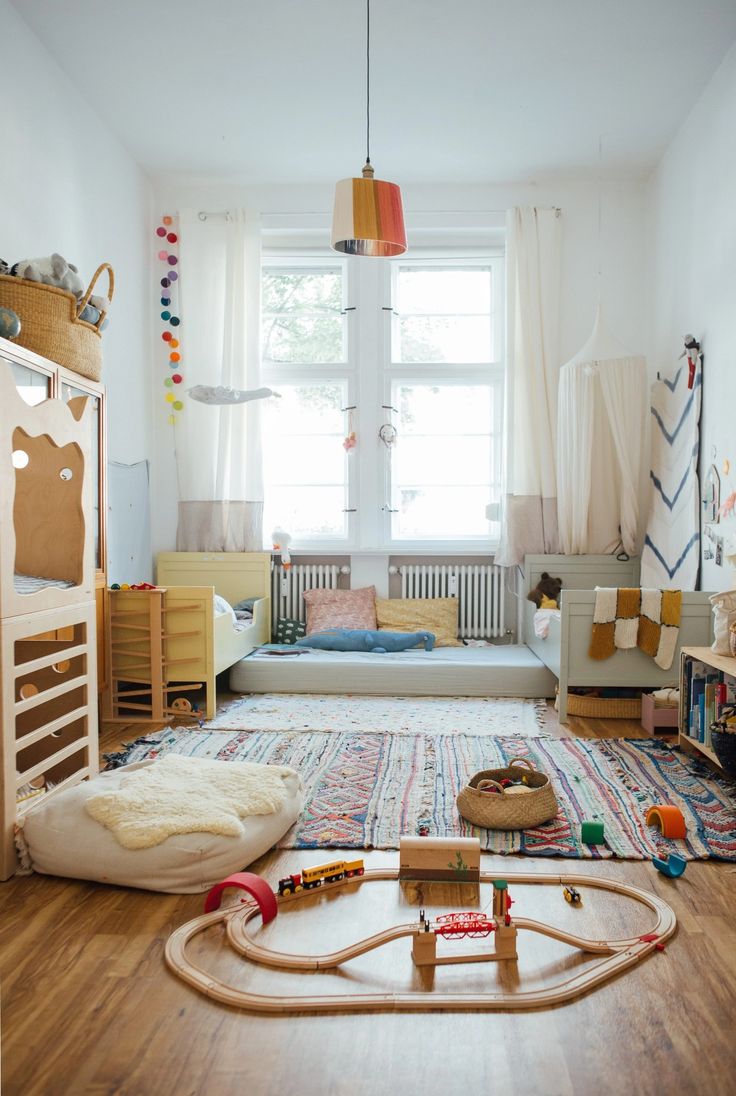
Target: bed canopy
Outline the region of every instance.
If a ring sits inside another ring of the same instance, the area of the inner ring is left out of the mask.
[[[558,515],[561,550],[566,554],[607,554],[621,549],[630,555],[638,554],[645,518],[644,505],[648,457],[648,427],[649,417],[647,371],[644,357],[632,354],[604,327],[599,304],[592,335],[580,351],[561,368],[559,384],[557,465],[558,487]]]

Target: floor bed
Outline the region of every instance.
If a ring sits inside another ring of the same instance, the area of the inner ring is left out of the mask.
[[[494,645],[489,647],[436,648],[431,652],[416,650],[387,654],[332,652],[310,650],[303,654],[278,656],[255,652],[234,665],[230,674],[230,686],[235,693],[308,693],[419,696],[501,696],[542,697],[554,695],[555,678],[526,645]]]

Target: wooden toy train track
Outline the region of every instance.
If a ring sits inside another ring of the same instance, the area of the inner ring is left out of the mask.
[[[231,877],[244,883],[226,881],[210,893],[207,908],[212,910],[178,928],[168,939],[164,956],[171,970],[206,996],[235,1007],[266,1013],[403,1010],[515,1010],[563,1004],[639,963],[655,949],[662,950],[664,942],[676,931],[676,917],[670,906],[655,895],[630,885],[582,875],[512,873],[503,877],[495,873],[480,872],[480,882],[494,884],[494,921],[478,913],[445,915],[430,923],[421,912],[419,922],[394,926],[330,954],[310,956],[274,951],[259,944],[250,933],[249,924],[260,914],[265,924],[274,918],[281,903],[298,902],[312,893],[308,890],[284,896],[275,896],[263,879],[249,874]],[[577,973],[566,972],[559,984],[533,991],[429,992],[279,996],[242,991],[209,974],[186,957],[187,945],[196,935],[223,921],[229,944],[249,962],[288,970],[315,971],[339,968],[343,963],[403,937],[412,938],[414,963],[419,966],[452,963],[516,959],[517,930],[537,933],[601,958],[600,962]],[[646,933],[621,940],[590,940],[527,918],[511,918],[506,888],[508,884],[550,885],[604,890],[627,896],[653,910],[657,920]],[[496,948],[481,955],[436,958],[436,938],[457,935],[480,937],[494,935]],[[367,870],[361,877],[324,883],[325,890],[375,881],[399,879],[397,870]],[[219,909],[220,894],[228,885],[243,886],[257,899]]]

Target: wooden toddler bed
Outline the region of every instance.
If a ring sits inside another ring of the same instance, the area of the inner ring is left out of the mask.
[[[708,592],[683,592],[678,646],[670,670],[662,670],[652,658],[637,649],[617,651],[610,659],[592,660],[588,654],[591,639],[596,587],[635,587],[639,585],[639,559],[620,561],[612,556],[590,555],[586,556],[535,555],[524,557],[524,596],[538,585],[543,571],[563,580],[559,613],[550,613],[548,636],[543,639],[534,634],[535,605],[527,600],[524,604],[524,641],[559,680],[559,722],[567,722],[569,687],[607,687],[659,688],[677,684],[679,672],[679,651],[682,646],[708,646],[712,640],[712,614]]]
[[[176,552],[159,554],[157,558],[157,584],[167,588],[166,606],[179,610],[170,614],[170,628],[166,654],[171,663],[166,674],[166,682],[201,681],[206,687],[206,717],[213,719],[216,711],[216,677],[258,646],[269,641],[271,622],[270,594],[271,572],[271,553],[210,553]],[[255,598],[252,621],[236,631],[230,612],[215,612],[215,594],[233,606],[245,599]]]

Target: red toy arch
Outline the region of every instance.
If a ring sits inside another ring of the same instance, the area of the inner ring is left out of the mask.
[[[220,907],[223,892],[229,888],[239,888],[250,894],[258,904],[261,914],[263,925],[267,924],[277,916],[278,908],[275,896],[267,882],[255,873],[243,872],[232,874],[210,890],[206,898],[204,908],[205,913],[212,913]]]

